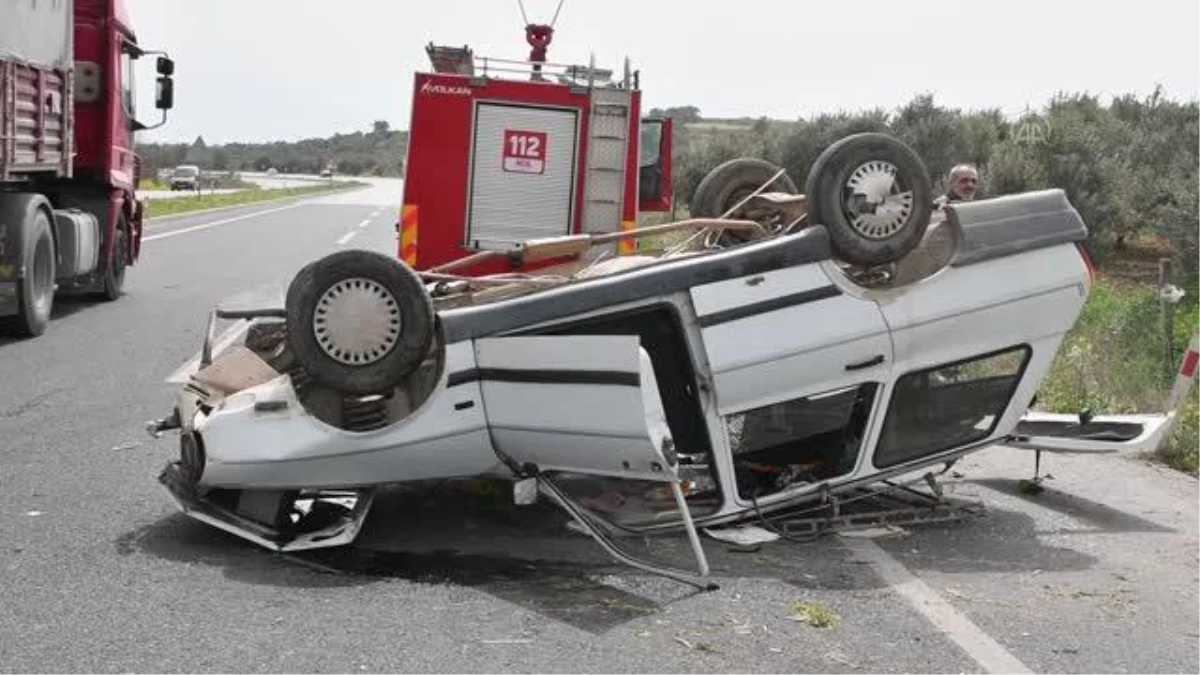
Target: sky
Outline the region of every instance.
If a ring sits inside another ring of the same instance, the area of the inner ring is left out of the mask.
[[[1200,99],[1200,3],[1196,0],[1008,0],[998,3],[873,0],[846,2],[802,0],[564,0],[547,57],[552,62],[586,64],[593,53],[598,66],[620,71],[626,56],[640,73],[645,108],[695,104],[706,117],[760,117],[796,119],[826,112],[902,106],[917,94],[930,93],[937,104],[965,109],[998,108],[1012,116],[1040,107],[1060,90],[1100,95],[1149,94],[1157,83],[1174,99]],[[387,120],[393,128],[407,129],[413,72],[429,68],[425,45],[470,45],[478,55],[517,59],[528,58],[520,1],[530,22],[549,22],[560,0],[140,0],[125,0],[143,48],[167,50],[176,62],[175,105],[164,126],[141,134],[143,141],[190,141],[202,134],[208,144],[301,139],[370,129],[373,120]],[[139,108],[155,123],[152,58],[139,66]]]

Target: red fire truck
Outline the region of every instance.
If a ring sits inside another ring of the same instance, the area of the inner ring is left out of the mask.
[[[423,271],[484,251],[511,248],[531,239],[582,233],[605,233],[636,228],[639,212],[672,209],[672,120],[642,118],[639,76],[626,59],[620,76],[594,65],[553,64],[544,58],[553,33],[552,26],[527,24],[526,39],[533,48],[528,61],[479,57],[468,47],[427,46],[433,70],[415,74],[402,207],[398,224],[399,256],[412,268]],[[472,275],[535,269],[559,264],[570,259],[554,258],[522,265],[517,261],[495,260],[455,268],[455,274]],[[635,247],[632,238],[610,248],[610,252],[627,253]]]
[[[14,318],[19,335],[36,336],[46,331],[56,291],[92,292],[109,301],[120,297],[126,267],[139,258],[144,208],[136,196],[139,162],[134,150],[134,132],[148,128],[136,109],[134,66],[136,60],[152,53],[140,48],[122,0],[0,0],[0,318]],[[157,108],[165,112],[173,104],[173,62],[163,54],[157,59]]]

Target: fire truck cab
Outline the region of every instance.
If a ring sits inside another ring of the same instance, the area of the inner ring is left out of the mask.
[[[431,45],[426,47],[433,71],[415,73],[402,205],[398,227],[399,257],[416,270],[425,271],[482,251],[510,248],[528,240],[582,233],[607,233],[636,228],[641,211],[669,211],[672,207],[672,120],[641,118],[639,76],[626,59],[621,75],[589,65],[562,65],[539,60],[537,49],[530,60],[508,60],[476,56],[470,48]],[[572,261],[568,257],[523,264],[494,260],[456,269],[455,274],[470,275],[525,271]],[[609,254],[631,253],[636,245],[631,238],[609,248]]]

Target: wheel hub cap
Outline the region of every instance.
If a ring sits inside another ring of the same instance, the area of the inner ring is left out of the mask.
[[[366,365],[376,362],[385,356],[398,342],[401,325],[399,306],[393,295],[385,288],[373,280],[362,278],[353,278],[340,281],[329,288],[318,300],[313,319],[313,332],[320,346],[330,357],[341,363],[351,365]]]
[[[31,280],[33,288],[34,304],[38,310],[42,310],[49,301],[54,291],[55,262],[49,242],[40,239],[36,246]]]
[[[852,172],[846,182],[846,199],[845,208],[852,227],[862,236],[873,239],[887,238],[902,229],[913,211],[913,194],[911,190],[902,191],[896,179],[897,167],[885,161],[875,160],[860,165]]]

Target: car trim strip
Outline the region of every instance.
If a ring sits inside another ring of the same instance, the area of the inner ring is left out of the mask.
[[[607,385],[639,387],[641,383],[640,373],[621,371],[529,369],[473,368],[468,370],[453,372],[448,376],[447,387],[454,387],[474,381],[486,381],[516,383],[551,384]]]
[[[747,305],[735,307],[699,317],[699,324],[701,328],[706,328],[799,305],[839,296],[843,292],[836,286],[831,284],[825,286],[787,295],[777,297]]]

